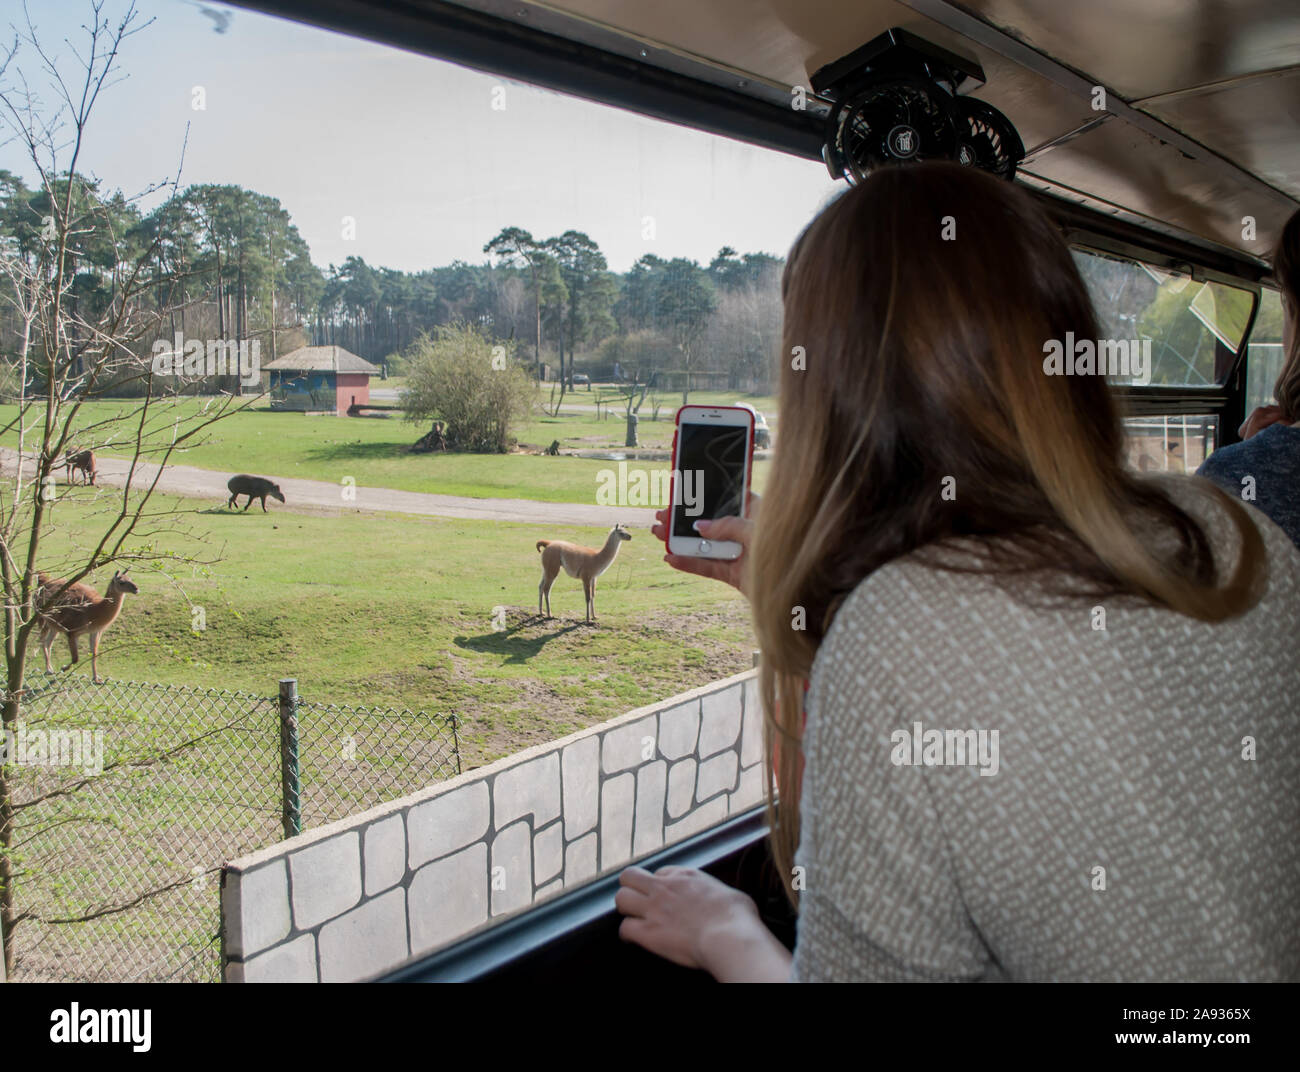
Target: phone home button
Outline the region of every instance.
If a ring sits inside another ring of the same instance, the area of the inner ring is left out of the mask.
[[[712,549],[712,545],[710,541],[706,539],[701,539],[698,546],[699,551],[703,554],[709,553]]]

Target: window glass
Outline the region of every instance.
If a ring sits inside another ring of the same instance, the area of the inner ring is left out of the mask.
[[[1133,417],[1125,421],[1127,436],[1127,460],[1132,467],[1142,472],[1160,472],[1193,473],[1214,449],[1217,435],[1218,417],[1214,415]]]
[[[1128,373],[1111,376],[1115,383],[1190,386],[1206,386],[1220,383],[1227,374],[1243,338],[1253,300],[1252,292],[1216,282],[1197,282],[1188,276],[1135,261],[1075,248],[1073,256],[1092,297],[1103,341],[1126,344],[1136,353]]]
[[[1283,316],[1280,292],[1265,288],[1261,293],[1260,307],[1247,344],[1246,414],[1258,406],[1275,403],[1273,389],[1282,366],[1283,356],[1282,338]]]

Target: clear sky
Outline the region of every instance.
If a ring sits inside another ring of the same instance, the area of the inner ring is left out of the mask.
[[[722,245],[783,255],[798,232],[836,188],[822,165],[689,130],[411,54],[239,9],[184,0],[137,0],[142,21],[155,21],[125,44],[119,66],[125,78],[106,91],[90,127],[81,169],[130,196],[173,175],[190,125],[181,183],[234,183],[280,199],[322,267],[356,254],[372,264],[413,271],[459,259],[481,263],[483,246],[504,226],[522,226],[542,238],[576,228],[598,241],[614,270],[623,271],[644,253],[709,261]],[[29,0],[28,8],[42,43],[72,72],[71,43],[82,46],[90,0]],[[0,0],[0,27],[6,44],[24,24],[22,0]],[[34,171],[13,143],[0,146],[0,165],[34,182]],[[30,48],[18,60],[36,88],[44,84]],[[106,0],[114,22],[125,9],[125,0]],[[355,238],[344,238],[344,217],[355,218]],[[195,111],[195,87],[202,87],[207,107]]]

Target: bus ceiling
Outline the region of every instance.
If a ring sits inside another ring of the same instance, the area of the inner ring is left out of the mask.
[[[1109,233],[1114,240],[1156,239],[1146,245],[1241,278],[1257,280],[1268,273],[1264,261],[1286,218],[1300,206],[1300,123],[1293,102],[1300,98],[1300,7],[1292,0],[1173,0],[1160,6],[1140,0],[1096,0],[1086,6],[1041,0],[857,0],[550,0],[236,0],[249,7],[810,158],[820,158],[829,103],[811,91],[811,75],[895,27],[976,64],[985,80],[960,87],[1004,112],[1020,134],[1027,152],[1016,178],[1050,196],[1071,228]],[[1083,208],[1071,214],[1060,202]]]

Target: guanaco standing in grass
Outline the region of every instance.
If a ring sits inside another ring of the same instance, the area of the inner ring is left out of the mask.
[[[68,582],[58,579],[52,579],[42,572],[37,575],[40,587],[37,597],[41,642],[47,673],[54,673],[50,655],[55,638],[61,633],[67,637],[72,661],[61,669],[65,671],[78,662],[77,636],[89,633],[92,664],[92,681],[100,683],[97,673],[97,655],[100,637],[113,623],[121,612],[126,594],[138,594],[138,587],[127,578],[127,571],[115,572],[103,598],[89,585],[78,582],[71,584],[62,595],[57,594]]]
[[[546,606],[545,617],[550,618],[549,593],[561,569],[570,576],[582,579],[586,602],[587,622],[595,622],[594,597],[597,577],[609,568],[616,556],[621,542],[633,538],[624,525],[616,524],[611,530],[602,548],[598,550],[563,541],[538,540],[536,547],[540,552],[543,573],[539,588],[539,617],[542,613],[543,598]]]

